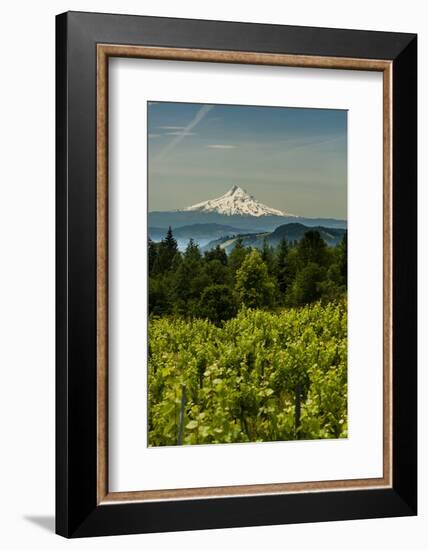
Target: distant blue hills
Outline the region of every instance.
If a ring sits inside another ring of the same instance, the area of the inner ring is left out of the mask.
[[[270,245],[275,246],[283,239],[290,241],[300,240],[307,231],[312,228],[320,232],[321,236],[329,246],[335,246],[342,238],[347,228],[347,222],[343,220],[324,218],[313,218],[278,216],[261,216],[225,215],[208,212],[203,213],[197,212],[175,211],[171,212],[148,212],[148,230],[149,236],[153,241],[157,242],[164,238],[168,228],[171,227],[180,249],[184,249],[191,238],[198,243],[202,250],[207,250],[218,245],[225,249],[229,252],[234,246],[238,237],[241,237],[246,246],[261,247],[265,238]]]

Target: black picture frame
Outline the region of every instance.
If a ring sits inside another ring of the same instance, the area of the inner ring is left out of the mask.
[[[56,17],[56,400],[56,533],[66,537],[77,537],[341,520],[415,515],[417,511],[417,259],[417,35],[410,34],[134,16],[73,12],[67,12]],[[392,116],[392,257],[393,297],[392,320],[393,479],[391,488],[329,491],[221,498],[97,504],[97,470],[96,271],[96,206],[97,137],[96,100],[96,47],[99,43],[162,47],[340,57],[391,61],[393,101]]]

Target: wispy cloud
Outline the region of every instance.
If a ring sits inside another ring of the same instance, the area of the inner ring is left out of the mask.
[[[166,135],[177,136],[181,136],[185,137],[186,136],[197,135],[197,133],[193,132],[189,132],[185,130],[181,130],[183,131],[179,131],[167,132]]]
[[[197,112],[190,122],[186,126],[178,128],[168,128],[175,130],[179,129],[178,135],[174,135],[173,139],[163,148],[159,154],[154,160],[155,162],[165,157],[165,155],[172,151],[188,134],[189,136],[191,132],[203,119],[214,107],[213,105],[203,105]]]
[[[312,149],[322,145],[344,140],[344,136],[340,135],[334,135],[326,138],[323,136],[318,136],[313,139],[303,139],[297,140],[293,143],[290,139],[290,145],[285,147],[284,153],[288,153],[297,149],[305,148]]]
[[[150,138],[156,138],[161,136],[161,134],[153,133],[149,133],[148,136]]]
[[[213,149],[222,149],[224,150],[229,149],[233,149],[237,147],[235,145],[221,144],[211,144],[206,147]]]
[[[165,130],[183,130],[187,127],[185,126],[159,126],[156,128],[160,129]]]

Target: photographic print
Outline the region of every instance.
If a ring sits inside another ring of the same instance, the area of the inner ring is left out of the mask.
[[[149,447],[347,438],[347,114],[346,110],[162,102],[152,101],[147,104],[148,136],[148,443]]]

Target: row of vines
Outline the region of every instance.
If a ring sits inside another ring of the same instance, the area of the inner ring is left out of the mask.
[[[150,319],[148,376],[149,398],[149,445],[153,446],[314,439],[347,437],[347,324],[346,301],[324,305],[318,303],[295,309],[285,309],[278,313],[243,308],[236,317],[217,326],[207,320],[198,319],[188,320],[167,317]]]

